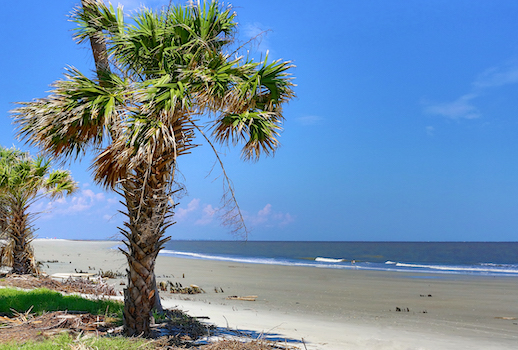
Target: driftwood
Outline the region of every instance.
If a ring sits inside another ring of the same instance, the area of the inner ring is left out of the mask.
[[[225,299],[230,300],[234,300],[251,301],[257,301],[255,300],[259,297],[257,296],[251,295],[253,296],[242,296],[244,297],[236,296],[229,296]]]

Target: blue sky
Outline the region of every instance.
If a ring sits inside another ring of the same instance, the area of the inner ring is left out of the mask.
[[[270,30],[252,49],[257,56],[269,49],[270,57],[293,60],[297,97],[285,109],[285,129],[277,155],[252,164],[239,160],[239,150],[222,149],[227,170],[232,179],[253,240],[324,240],[515,241],[518,236],[518,23],[518,1],[459,0],[407,1],[377,0],[324,2],[318,5],[308,1],[240,1],[232,2],[239,19],[241,38]],[[0,95],[0,143],[5,146],[27,147],[16,139],[9,114],[14,102],[45,96],[52,82],[61,78],[68,64],[92,75],[93,61],[88,46],[75,44],[71,38],[73,25],[65,17],[79,1],[51,1],[19,0],[3,3],[0,21],[2,91]],[[86,156],[81,163],[71,163],[70,168],[81,189],[74,196],[52,204],[40,202],[37,209],[46,211],[37,223],[39,237],[102,239],[116,236],[122,221],[118,196],[94,186],[88,168],[90,158]],[[216,171],[208,175],[215,160],[208,146],[202,146],[178,161],[188,191],[176,213],[176,223],[167,232],[175,239],[234,239],[217,219],[223,187]],[[121,1],[127,11],[143,3],[150,7],[164,6],[168,1]]]

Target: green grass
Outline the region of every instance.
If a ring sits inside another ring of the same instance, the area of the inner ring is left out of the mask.
[[[24,344],[13,342],[6,343],[4,344],[0,344],[0,350],[5,350],[28,349],[48,350],[57,349],[69,349],[72,347],[67,344],[72,344],[72,340],[68,334],[64,334],[50,339],[48,339],[42,342],[36,342],[30,341]]]
[[[153,346],[145,340],[141,339],[117,337],[109,338],[99,338],[99,337],[80,340],[74,340],[69,334],[63,334],[52,338],[37,342],[31,341],[22,344],[11,342],[13,343],[0,344],[0,350],[16,350],[20,349],[31,350],[44,350],[67,349],[79,349],[84,350],[88,349],[103,350],[123,350],[127,349],[132,350],[148,350],[153,349]]]
[[[92,314],[105,314],[107,309],[109,315],[122,321],[122,315],[123,303],[110,300],[91,300],[72,295],[73,296],[64,296],[57,292],[43,288],[29,291],[23,291],[11,288],[0,288],[0,313],[4,313],[12,315],[11,308],[21,313],[25,312],[32,308],[31,313],[39,315],[45,312],[58,311],[81,311],[88,312]],[[38,350],[71,349],[90,350],[88,349],[103,350],[109,350],[138,349],[143,350],[154,349],[146,340],[120,337],[97,337],[93,338],[76,340],[67,334],[63,334],[45,340],[35,341],[29,341],[22,344],[15,342],[0,344],[0,350],[13,350],[17,349]]]
[[[91,300],[73,295],[65,296],[57,292],[43,288],[27,291],[23,291],[11,288],[0,288],[0,313],[4,313],[12,315],[11,309],[15,310],[22,313],[27,311],[32,308],[31,312],[40,315],[45,312],[58,311],[82,311],[97,315],[104,315],[108,309],[108,314],[118,318],[122,318],[123,303],[111,300]]]

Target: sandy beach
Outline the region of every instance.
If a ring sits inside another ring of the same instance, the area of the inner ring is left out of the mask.
[[[518,278],[436,274],[424,274],[376,271],[327,269],[304,267],[236,263],[230,262],[174,258],[160,255],[157,260],[156,273],[158,281],[169,281],[187,286],[193,283],[204,289],[206,293],[191,295],[160,293],[164,307],[177,307],[194,316],[205,316],[218,327],[238,329],[254,337],[264,336],[269,339],[280,339],[304,349],[342,350],[348,349],[515,349],[518,345]],[[124,256],[114,248],[120,242],[100,241],[35,240],[34,247],[37,260],[43,262],[43,272],[50,273],[96,272],[101,269],[124,272],[126,264]],[[228,300],[227,296],[245,296],[256,295],[257,301]],[[107,280],[119,290],[123,289],[123,278]]]

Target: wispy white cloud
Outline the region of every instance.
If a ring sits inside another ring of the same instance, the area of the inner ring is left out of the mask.
[[[104,213],[103,218],[106,221],[110,221],[117,215],[115,214],[113,215],[105,214]]]
[[[96,193],[90,189],[86,189],[81,191],[80,195],[73,196],[69,203],[62,203],[58,203],[63,206],[59,210],[63,213],[68,213],[79,212],[84,211],[91,208],[94,204],[105,201],[105,195],[102,193]],[[69,204],[66,206],[61,204]]]
[[[518,62],[512,62],[500,66],[489,68],[483,72],[473,81],[471,91],[450,102],[442,102],[438,103],[424,102],[424,112],[430,114],[442,116],[451,119],[475,119],[481,117],[482,114],[476,105],[476,99],[487,93],[491,89],[495,89],[507,85],[518,83]]]
[[[107,202],[111,204],[114,204],[119,202],[120,201],[115,198],[107,198]]]
[[[480,74],[473,84],[474,87],[479,89],[494,88],[510,84],[514,84],[518,83],[518,64],[514,63],[498,67],[493,67]]]
[[[256,215],[253,217],[252,218],[252,222],[253,220],[255,224],[265,223],[271,215],[272,211],[272,205],[270,204],[266,204],[264,208],[258,211]]]
[[[472,119],[479,118],[481,115],[477,107],[472,104],[472,100],[473,100],[479,96],[477,94],[471,93],[460,97],[454,101],[450,102],[442,103],[431,104],[425,107],[425,113],[443,116],[452,119]]]
[[[427,135],[432,136],[434,136],[435,132],[435,128],[432,126],[428,126],[425,128],[426,130]]]
[[[208,204],[203,209],[202,217],[199,219],[195,221],[195,225],[203,225],[201,226],[207,225],[213,222],[213,220],[214,216],[217,211],[217,209],[213,208],[212,205]]]
[[[277,212],[272,209],[272,205],[268,203],[260,210],[256,214],[250,215],[245,215],[245,220],[249,222],[254,226],[259,226],[264,225],[269,227],[278,226],[284,226],[294,221],[295,217],[288,213]]]
[[[304,126],[309,126],[319,124],[325,119],[323,117],[312,115],[308,115],[310,116],[304,116],[296,118],[297,121]]]
[[[92,190],[84,187],[71,196],[65,197],[52,201],[42,200],[31,208],[31,211],[41,213],[43,219],[48,219],[56,216],[65,215],[71,215],[85,212],[92,213],[96,211],[113,211],[115,214],[115,208],[112,208],[117,201],[115,198],[107,197],[103,192],[95,192]]]
[[[187,222],[192,224],[201,226],[208,225],[212,223],[217,212],[219,208],[214,208],[211,204],[207,204],[201,205],[200,199],[194,198],[189,202],[185,208],[178,207],[175,212],[174,219],[179,222]]]
[[[176,221],[199,226],[214,225],[220,225],[222,213],[219,208],[209,204],[203,204],[202,206],[200,199],[196,198],[190,201],[185,208],[177,208],[174,219]],[[273,227],[280,227],[291,223],[296,219],[293,215],[274,210],[271,204],[266,204],[264,207],[255,213],[243,212],[244,219],[247,226],[254,227],[260,226]]]
[[[180,207],[175,210],[175,216],[174,218],[179,221],[184,220],[192,213],[196,211],[199,207],[200,203],[200,199],[195,198],[191,200],[188,204],[186,208],[184,208]]]

